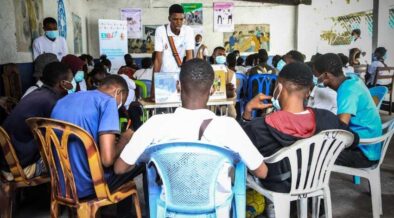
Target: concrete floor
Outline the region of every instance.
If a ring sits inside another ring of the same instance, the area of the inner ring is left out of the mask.
[[[334,217],[361,218],[368,218],[372,217],[372,207],[368,184],[367,180],[362,179],[360,185],[354,185],[353,182],[352,177],[335,173],[332,173],[330,185],[332,195],[333,215]],[[394,147],[393,149],[394,139],[389,147],[383,164],[381,168],[382,195],[383,207],[383,217],[388,218],[394,217],[394,207],[390,206],[394,201]],[[49,195],[46,191],[46,187],[41,187],[41,192],[30,194],[34,197],[29,197],[25,199],[17,206],[14,217],[19,218],[32,217],[30,218],[49,217]],[[382,120],[385,121],[394,118],[394,116],[390,117],[382,113]],[[61,217],[67,217],[67,212],[63,212]],[[107,216],[103,215],[102,217],[115,217],[113,216]],[[107,209],[107,211],[111,211],[111,209]]]

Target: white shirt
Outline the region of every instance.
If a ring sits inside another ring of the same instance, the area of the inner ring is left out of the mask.
[[[153,69],[151,68],[147,69],[141,69],[137,70],[134,74],[134,77],[138,80],[147,80],[151,81],[152,79]]]
[[[124,105],[128,111],[129,106],[135,99],[135,91],[136,87],[135,82],[126,75],[124,74],[120,74],[120,76],[124,78],[128,86],[129,91],[128,94],[126,101]]]
[[[78,83],[80,88],[80,91],[87,91],[87,85],[85,79],[82,80],[82,81]]]
[[[40,80],[38,80],[35,85],[31,86],[26,90],[24,94],[21,98],[23,98],[35,90],[43,86],[43,82]]]
[[[166,32],[165,25],[160,26],[156,29],[155,36],[155,51],[159,52],[163,52],[162,59],[162,64],[160,72],[165,72],[169,73],[174,72],[181,72],[174,57],[169,43],[167,35],[173,37],[175,46],[181,60],[181,62],[186,54],[186,50],[194,50],[194,33],[192,28],[188,26],[184,25],[181,28],[179,35],[175,35],[171,30],[169,23],[167,26],[167,33]]]
[[[206,129],[202,137],[201,141],[207,143],[228,148],[238,153],[243,161],[250,170],[255,170],[263,163],[263,157],[255,147],[241,127],[234,119],[227,117],[219,117],[209,110],[205,109],[195,110],[191,110],[180,107],[176,109],[175,113],[171,114],[162,114],[153,116],[136,131],[131,139],[122,152],[120,158],[129,165],[135,164],[140,155],[150,146],[160,143],[175,141],[193,141],[198,140],[199,130],[202,122],[207,119],[213,119]],[[218,206],[225,201],[231,192],[231,180],[228,172],[229,168],[224,167],[219,174],[217,184],[217,190],[215,197]]]
[[[323,88],[317,87],[315,86],[312,91],[309,98],[308,103],[308,107],[323,109],[329,110],[330,111],[335,114],[337,114],[337,92],[328,87]]]
[[[52,53],[56,55],[59,61],[66,55],[68,54],[68,50],[66,40],[62,37],[57,37],[54,42],[50,40],[45,36],[41,36],[37,38],[36,38],[33,43],[33,56],[34,60],[40,55],[46,53]]]
[[[371,76],[370,77],[366,83],[367,84],[373,84],[373,82],[374,82],[378,66],[379,67],[385,67],[385,65],[380,61],[373,61],[368,67],[368,74],[369,72]],[[376,84],[381,85],[388,85],[391,83],[391,79],[378,79],[376,83]],[[385,76],[389,75],[393,75],[393,73],[389,71],[381,71],[380,70],[379,75]]]

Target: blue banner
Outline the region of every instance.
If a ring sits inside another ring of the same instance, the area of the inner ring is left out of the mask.
[[[67,24],[66,13],[64,4],[63,0],[58,0],[58,25],[59,35],[65,38],[67,38]]]

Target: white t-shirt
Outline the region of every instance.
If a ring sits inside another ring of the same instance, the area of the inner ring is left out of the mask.
[[[228,148],[238,153],[243,161],[250,170],[255,170],[263,163],[263,157],[237,122],[233,118],[225,117],[219,117],[209,110],[205,109],[195,110],[191,110],[180,107],[176,109],[175,113],[171,114],[162,114],[153,116],[136,131],[131,139],[125,147],[120,156],[123,161],[130,165],[135,164],[140,155],[150,146],[158,143],[162,143],[174,141],[193,141],[198,140],[199,130],[202,122],[207,119],[213,119],[206,129],[201,139],[202,142],[213,144],[222,147]],[[216,204],[219,205],[225,201],[231,192],[231,180],[229,177],[229,168],[224,167],[219,174],[217,184],[217,190],[215,194]]]
[[[59,61],[66,55],[68,54],[68,50],[66,40],[62,37],[57,37],[54,42],[50,40],[45,36],[41,36],[37,38],[36,38],[33,43],[33,54],[34,60],[40,55],[46,53],[52,53],[56,55]]]
[[[128,94],[126,101],[124,105],[126,108],[127,109],[128,109],[130,105],[135,99],[135,92],[136,86],[135,82],[126,75],[124,74],[120,74],[120,76],[124,78],[128,86],[129,91]]]
[[[137,70],[134,74],[134,78],[136,78],[138,80],[150,80],[150,81],[152,80],[152,76],[153,70],[152,68],[147,68],[149,69],[141,69]]]
[[[161,26],[156,29],[155,36],[155,51],[159,52],[163,52],[162,59],[162,64],[160,72],[165,72],[169,73],[174,72],[180,72],[180,68],[179,68],[175,59],[168,40],[167,34],[173,37],[175,46],[181,60],[181,62],[186,54],[186,50],[193,50],[195,45],[194,42],[194,33],[192,28],[188,26],[184,25],[181,28],[179,35],[175,35],[171,30],[169,23],[167,26],[167,33],[166,30],[165,25]]]
[[[198,52],[200,48],[203,44],[202,43],[200,44],[201,45],[195,46],[194,51],[194,58],[196,58],[198,54]],[[203,52],[202,52],[205,57],[209,56],[209,53],[208,48],[203,49]]]
[[[312,91],[308,100],[308,107],[323,109],[329,110],[330,111],[335,114],[337,114],[337,92],[328,87],[323,88],[317,87],[315,86]]]
[[[366,84],[373,84],[377,72],[377,68],[380,67],[385,67],[385,65],[380,61],[373,61],[368,67],[368,71],[370,74],[371,75]],[[378,79],[376,83],[376,84],[381,85],[388,85],[391,83],[391,79]],[[393,75],[392,71],[381,71],[380,70],[379,75],[385,76],[389,75]]]

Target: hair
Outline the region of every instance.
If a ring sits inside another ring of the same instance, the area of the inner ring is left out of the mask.
[[[207,62],[203,60],[199,59],[193,59],[186,62],[182,65],[179,77],[181,84],[181,90],[185,92],[186,94],[197,93],[201,94],[209,91],[213,83],[214,77],[214,71],[211,65]]]
[[[69,72],[71,69],[65,64],[58,62],[53,62],[46,65],[43,71],[43,75],[41,81],[42,79],[43,83],[51,87],[53,87],[58,83],[63,80],[67,80],[68,79],[67,76]]]
[[[350,48],[349,55],[349,65],[352,66],[358,64],[356,63],[357,59],[359,59],[361,54],[361,50],[357,48],[352,48],[351,50]]]
[[[379,60],[383,59],[383,58],[386,54],[387,50],[383,47],[379,47],[375,49],[374,53],[375,57]]]
[[[57,22],[56,19],[55,19],[51,17],[46,17],[43,21],[43,25],[44,27],[48,25],[49,24],[56,24],[57,26]]]
[[[175,13],[182,13],[183,15],[184,11],[184,10],[182,6],[178,4],[174,4],[170,6],[169,9],[169,14],[170,16]]]
[[[288,84],[283,84],[289,87],[290,87],[294,90],[310,90],[310,89],[313,85],[313,75],[312,71],[309,66],[303,63],[297,62],[293,63],[290,63],[284,66],[284,68],[280,71],[278,75],[278,79],[282,80],[285,83],[290,83],[291,85],[292,86],[288,86]]]
[[[317,59],[314,64],[315,68],[318,73],[323,73],[327,72],[330,73],[336,77],[344,76],[342,68],[343,64],[340,57],[336,54],[332,53],[328,53],[323,55],[318,58]]]
[[[141,61],[141,65],[143,69],[146,69],[151,67],[152,65],[152,58],[143,58]]]
[[[346,67],[349,61],[349,58],[345,55],[342,53],[338,53],[337,55],[339,56],[342,62],[344,68],[345,67]]]
[[[361,35],[361,30],[359,29],[354,29],[353,31],[352,29],[351,35],[356,34],[359,36]]]
[[[245,61],[245,65],[248,66],[255,66],[256,58],[256,54],[251,54],[247,56]]]
[[[244,59],[242,57],[238,57],[236,61],[236,65],[239,66],[243,66],[244,62]]]
[[[112,66],[112,64],[110,60],[106,58],[108,57],[106,55],[102,55],[101,57],[100,55],[100,63],[108,67]]]
[[[228,54],[226,58],[226,61],[229,68],[231,68],[235,67],[237,62],[236,55],[233,51],[232,53]]]
[[[198,37],[202,38],[202,35],[200,34],[196,34],[195,38],[200,38]]]
[[[275,55],[272,59],[272,67],[273,65],[276,69],[278,63],[282,58],[283,57],[279,55]]]
[[[133,57],[129,54],[125,54],[124,56],[124,60],[130,59],[133,60]]]
[[[121,76],[117,75],[108,75],[101,83],[100,87],[105,86],[120,86],[124,92],[128,92],[128,87],[127,83]]]
[[[322,55],[323,54],[317,53],[315,54],[311,57],[311,62],[315,62],[316,59]]]
[[[107,72],[103,64],[99,63],[95,65],[93,69],[89,75],[93,77],[93,76],[97,74],[102,73],[106,74]]]
[[[298,62],[304,63],[305,59],[305,57],[301,52],[294,50],[289,51],[286,55],[287,56]]]
[[[260,63],[266,63],[268,59],[268,54],[266,50],[264,49],[259,49],[257,56]]]
[[[34,61],[34,71],[33,76],[36,77],[42,77],[45,66],[49,64],[49,63],[58,62],[59,62],[56,55],[51,53],[45,53],[38,56],[37,57]]]

